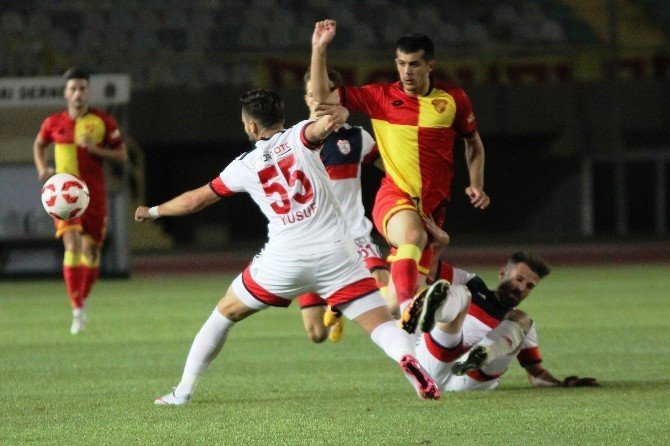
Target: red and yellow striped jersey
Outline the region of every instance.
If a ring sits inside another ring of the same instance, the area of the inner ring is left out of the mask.
[[[80,135],[87,133],[95,144],[99,147],[118,148],[122,141],[118,126],[114,118],[104,112],[97,109],[90,108],[84,116],[72,119],[66,110],[47,117],[42,124],[39,134],[40,138],[46,143],[54,143],[55,173],[68,173],[78,176],[87,184],[92,201],[96,201],[104,207],[105,189],[103,159],[90,153],[86,148],[75,143]]]
[[[340,104],[353,111],[361,111],[370,117],[378,146],[383,160],[387,176],[402,190],[414,198],[425,214],[429,215],[449,200],[454,167],[453,148],[456,135],[467,137],[476,131],[476,122],[470,101],[463,89],[431,80],[429,91],[425,96],[412,96],[405,93],[399,81],[391,84],[371,84],[360,87],[340,87]]]

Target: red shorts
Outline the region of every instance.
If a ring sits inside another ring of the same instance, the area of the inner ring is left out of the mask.
[[[403,191],[389,179],[385,177],[382,181],[381,185],[377,193],[372,214],[375,226],[379,233],[386,237],[386,225],[391,217],[398,212],[402,210],[412,210],[416,212],[420,215],[424,215],[423,211],[419,209],[415,202],[407,193]],[[430,240],[423,252],[419,264],[419,273],[427,275],[430,270],[435,252],[430,246]],[[446,214],[446,209],[442,206],[433,212],[431,215],[436,224],[441,227],[444,223]],[[392,249],[387,259],[391,264],[395,257],[396,249],[389,243]]]
[[[96,206],[92,201],[82,216],[66,221],[53,218],[56,230],[56,237],[59,238],[66,232],[72,230],[78,231],[92,238],[95,243],[101,246],[104,242],[106,235],[106,223],[107,219],[106,212],[106,207],[102,206]]]

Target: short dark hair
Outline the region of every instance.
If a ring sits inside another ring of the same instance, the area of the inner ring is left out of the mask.
[[[264,89],[255,89],[246,92],[241,96],[242,110],[247,116],[257,121],[259,125],[265,128],[271,127],[277,124],[283,124],[285,116],[284,104],[280,97],[274,92]]]
[[[396,43],[396,49],[404,53],[414,53],[424,49],[424,60],[428,61],[434,59],[434,43],[427,35],[420,33],[410,33],[400,38]]]
[[[346,85],[344,79],[340,72],[332,68],[328,68],[327,72],[329,80],[333,83],[335,89],[336,88]],[[309,68],[304,76],[303,80],[305,85],[311,78],[311,72]]]
[[[513,265],[521,263],[524,263],[534,272],[541,278],[545,277],[550,273],[550,269],[544,260],[531,254],[526,253],[521,251],[515,253],[508,259],[507,265]]]
[[[85,70],[78,67],[71,67],[63,74],[63,78],[67,81],[74,79],[83,79],[89,81],[90,76],[89,72]]]

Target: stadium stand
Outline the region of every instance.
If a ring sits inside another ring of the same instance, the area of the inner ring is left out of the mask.
[[[235,69],[214,56],[224,53],[303,51],[308,48],[312,29],[308,24],[325,17],[335,17],[339,21],[340,32],[348,38],[335,41],[334,50],[357,51],[388,49],[402,33],[416,30],[435,35],[438,46],[485,48],[497,45],[562,44],[597,42],[595,33],[557,0],[459,0],[451,2],[433,0],[417,3],[407,0],[318,0],[307,3],[295,0],[201,0],[190,2],[170,0],[151,0],[144,2],[125,0],[68,1],[46,0],[7,0],[0,15],[0,76],[45,75],[61,72],[64,66],[87,61],[102,71],[130,71],[136,88],[190,83],[199,78],[204,83],[215,82],[238,83],[248,81],[249,68]]]

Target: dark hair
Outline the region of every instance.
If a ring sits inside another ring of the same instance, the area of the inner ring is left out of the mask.
[[[257,121],[259,125],[265,128],[271,127],[277,124],[283,124],[285,117],[284,104],[280,97],[274,92],[264,89],[254,89],[243,94],[240,99],[242,104],[242,111],[249,117]]]
[[[335,89],[336,88],[346,85],[344,79],[341,73],[334,69],[328,68],[327,72],[329,80],[333,83]],[[311,79],[311,71],[308,69],[304,76],[303,80],[305,84]]]
[[[508,261],[508,265],[513,264],[524,263],[534,272],[541,278],[545,277],[550,273],[550,269],[546,263],[542,259],[526,253],[522,251],[513,253]]]
[[[67,81],[74,79],[83,79],[89,81],[89,74],[87,71],[77,67],[71,67],[63,74],[63,78]]]
[[[434,43],[428,36],[420,33],[410,33],[400,38],[396,43],[396,49],[404,53],[414,53],[424,49],[424,60],[429,61],[434,59]]]

